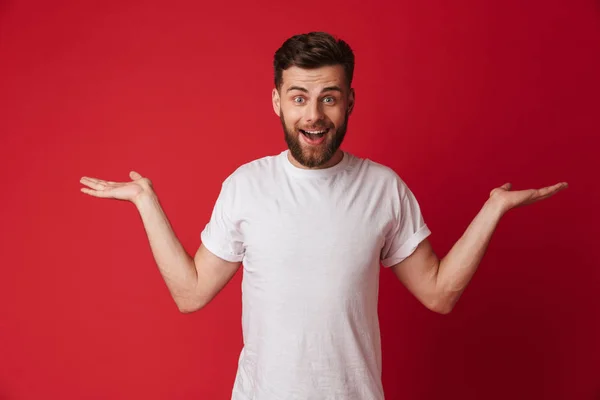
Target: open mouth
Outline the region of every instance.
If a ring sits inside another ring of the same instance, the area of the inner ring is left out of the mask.
[[[329,129],[330,128],[325,128],[327,129],[315,130],[304,130],[300,129],[299,131],[307,138],[312,140],[316,140],[322,138],[328,133]]]

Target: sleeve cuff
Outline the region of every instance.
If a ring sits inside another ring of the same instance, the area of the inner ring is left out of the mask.
[[[219,245],[217,241],[213,239],[208,235],[204,231],[201,234],[201,241],[205,248],[206,248],[212,253],[216,256],[226,261],[231,262],[241,262],[243,259],[243,255],[239,255],[227,250],[223,247]]]
[[[407,240],[395,253],[383,260],[381,262],[384,267],[390,267],[402,261],[411,255],[416,249],[419,244],[431,234],[431,232],[427,225],[424,225]]]

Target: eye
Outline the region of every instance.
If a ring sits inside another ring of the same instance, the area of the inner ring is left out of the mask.
[[[335,100],[335,98],[330,96],[326,97],[322,100],[326,103],[332,104]]]
[[[299,104],[303,102],[305,100],[301,97],[295,97],[294,99],[293,97],[293,102],[297,103]]]

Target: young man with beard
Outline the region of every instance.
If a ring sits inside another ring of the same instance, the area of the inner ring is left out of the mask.
[[[468,228],[446,256],[439,260],[427,239],[430,234],[416,199],[402,179],[388,167],[355,156],[340,149],[356,99],[352,85],[354,54],[346,42],[320,32],[290,37],[274,55],[275,88],[272,93],[273,110],[280,117],[288,150],[242,165],[224,181],[210,219],[201,235],[202,243],[194,257],[187,254],[172,229],[148,178],[131,171],[131,182],[118,183],[83,177],[83,192],[93,196],[129,200],[135,204],[141,216],[157,265],[180,311],[193,312],[207,305],[243,264],[243,347],[232,394],[233,400],[333,399],[356,400],[376,400],[385,398],[381,381],[381,353],[377,306],[380,265],[391,269],[402,283],[425,307],[442,314],[450,312],[476,271],[499,220],[509,209],[544,199],[567,187],[565,182],[538,190],[510,191],[510,183],[496,188]]]

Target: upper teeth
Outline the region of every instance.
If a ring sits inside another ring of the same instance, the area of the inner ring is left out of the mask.
[[[310,134],[319,134],[327,132],[325,131],[327,130],[317,131],[310,131],[306,130],[305,132],[306,132]]]

